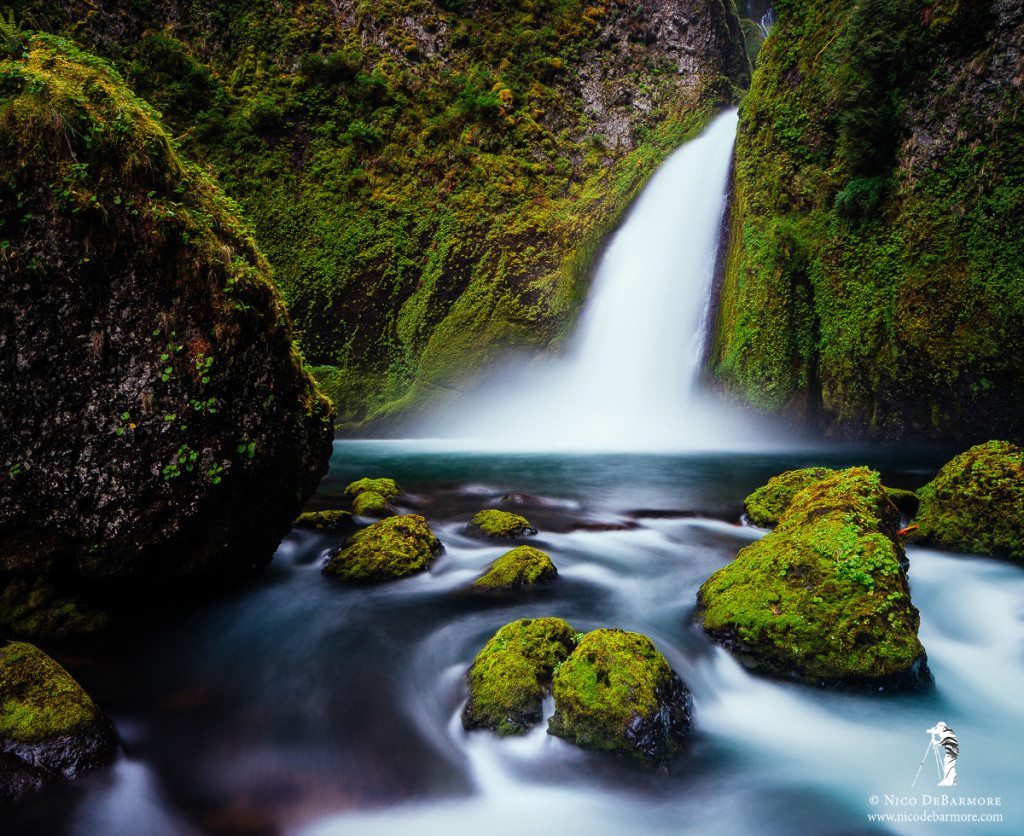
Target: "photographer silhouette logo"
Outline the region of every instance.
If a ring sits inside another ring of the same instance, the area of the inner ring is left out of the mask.
[[[925,762],[930,753],[934,758],[939,780],[937,786],[951,787],[956,785],[957,781],[956,763],[959,752],[958,740],[954,731],[944,722],[940,721],[926,731],[931,737],[920,764],[912,786],[915,786]]]

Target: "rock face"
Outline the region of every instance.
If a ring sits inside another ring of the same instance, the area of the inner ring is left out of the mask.
[[[110,723],[71,676],[51,658],[30,644],[13,642],[0,646],[0,803],[13,800],[26,792],[51,782],[69,778],[110,763],[116,751],[116,740]]]
[[[777,22],[761,51],[751,89],[741,105],[729,242],[711,362],[713,376],[734,396],[763,410],[796,417],[832,436],[975,441],[996,437],[1023,438],[1024,367],[1018,353],[1024,342],[1024,246],[1019,231],[1024,214],[1024,111],[1020,110],[1024,8],[1018,0],[855,3],[839,0],[787,0],[776,4]]]
[[[323,570],[325,574],[348,582],[374,582],[401,578],[427,570],[443,548],[421,515],[403,515],[392,517],[370,526],[351,536],[343,548],[328,561]]]
[[[533,528],[527,519],[519,515],[494,509],[486,509],[477,513],[467,525],[466,530],[471,535],[495,539],[513,539],[519,537],[536,534],[537,530]]]
[[[918,492],[921,503],[917,521],[916,539],[944,548],[967,552],[1024,560],[1024,450],[1009,442],[991,441],[973,447],[947,463],[935,478]]]
[[[850,468],[810,484],[794,496],[775,529],[759,541],[743,549],[732,563],[714,573],[698,592],[698,619],[705,632],[753,672],[822,686],[859,689],[902,689],[920,687],[930,681],[925,652],[917,637],[919,615],[911,600],[903,566],[904,552],[896,534],[900,515],[883,490],[877,473],[865,468]]]
[[[114,60],[140,94],[161,111],[192,156],[212,165],[253,222],[300,331],[302,346],[350,426],[371,420],[380,427],[446,393],[510,344],[542,347],[561,335],[583,295],[591,256],[656,165],[749,82],[749,68],[734,6],[717,0],[647,0],[623,5],[574,0],[520,7],[490,0],[394,6],[338,0],[310,0],[300,3],[138,0],[19,0],[13,5],[26,23],[72,34],[90,49]]]
[[[152,108],[134,96],[108,64],[55,37],[19,35],[5,23],[0,44],[0,248],[0,576],[53,576],[75,585],[116,586],[225,581],[265,565],[324,472],[331,445],[331,409],[313,385],[292,342],[289,322],[264,260],[230,202],[202,170],[184,161]]]
[[[523,619],[504,626],[492,637],[476,657],[469,672],[470,696],[462,714],[463,726],[468,729],[488,728],[503,736],[524,734],[542,720],[542,700],[545,692],[549,692],[553,670],[567,658],[574,648],[574,629],[562,619],[548,617],[535,619]]]
[[[555,712],[549,724],[549,732],[587,748],[620,752],[654,763],[665,763],[681,750],[691,725],[692,702],[689,691],[648,637],[615,629],[599,629],[585,635],[565,662],[558,667],[553,678]]]
[[[489,591],[505,591],[548,582],[557,576],[557,570],[550,557],[544,552],[529,546],[520,546],[502,555],[490,565],[485,573],[474,582],[474,588]]]

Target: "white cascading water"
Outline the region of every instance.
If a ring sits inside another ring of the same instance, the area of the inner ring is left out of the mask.
[[[461,403],[455,415],[446,415],[433,429],[444,435],[500,444],[504,448],[540,450],[560,449],[661,450],[719,447],[743,436],[734,430],[737,420],[702,395],[697,384],[711,287],[727,191],[738,112],[730,110],[717,116],[700,136],[675,152],[656,172],[609,243],[599,263],[588,302],[567,353],[545,364],[539,361],[484,393],[477,403]]]

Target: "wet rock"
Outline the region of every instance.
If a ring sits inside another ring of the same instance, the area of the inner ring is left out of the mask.
[[[501,500],[502,504],[509,506],[530,507],[538,507],[540,508],[557,506],[557,504],[545,498],[523,493],[512,492],[503,496]]]
[[[692,701],[687,688],[649,638],[643,635],[614,629],[599,629],[586,634],[552,676],[556,711],[549,723],[549,732],[587,748],[624,753],[648,762],[665,763],[681,750],[691,725]]]
[[[522,735],[542,720],[542,697],[550,690],[552,674],[555,668],[567,658],[574,648],[574,629],[560,618],[546,617],[515,621],[499,629],[477,655],[468,673],[470,696],[462,714],[462,722],[465,729],[487,728],[502,736]]]
[[[1024,560],[1024,449],[1005,441],[991,441],[971,448],[945,464],[936,477],[919,491],[920,509],[916,520],[918,528],[914,535],[916,540],[957,551]]]
[[[769,676],[831,687],[879,690],[918,688],[930,682],[925,653],[917,636],[920,615],[912,603],[903,565],[904,553],[897,535],[899,514],[882,487],[878,474],[866,468],[850,468],[814,482],[795,494],[772,533],[740,551],[735,560],[712,575],[699,591],[697,619],[709,637],[726,648],[749,670]]]
[[[360,517],[383,518],[394,514],[395,510],[384,496],[374,491],[363,491],[356,496],[352,503],[352,513]]]
[[[557,570],[550,558],[545,552],[529,546],[519,546],[507,552],[492,563],[484,574],[474,582],[474,588],[489,591],[499,591],[510,590],[548,582],[557,576]]]
[[[111,724],[76,682],[59,664],[33,645],[20,642],[10,642],[0,647],[0,796],[0,802],[13,800],[26,792],[56,781],[73,778],[82,773],[109,764],[116,752],[116,740]]]
[[[343,548],[328,561],[323,570],[325,574],[348,582],[373,582],[401,578],[427,570],[442,550],[441,544],[434,535],[425,519],[418,515],[402,515],[389,518],[369,526],[351,536]]]
[[[65,641],[83,639],[100,634],[112,623],[109,615],[86,600],[84,596],[64,593],[41,577],[33,579],[14,577],[5,583],[0,578],[0,634],[31,640],[45,638]]]
[[[510,539],[530,535],[535,535],[537,531],[526,518],[519,515],[494,509],[486,509],[477,513],[467,525],[466,532],[472,535],[497,539]]]
[[[363,478],[349,483],[344,490],[344,495],[354,498],[365,492],[372,492],[382,497],[387,501],[393,500],[401,494],[402,490],[395,480],[388,478]]]
[[[355,525],[351,512],[332,509],[302,513],[296,520],[294,527],[304,529],[311,529],[332,532],[341,532],[353,530]]]

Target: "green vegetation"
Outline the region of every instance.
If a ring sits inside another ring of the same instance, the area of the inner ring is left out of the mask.
[[[466,529],[468,533],[475,535],[498,539],[510,539],[537,533],[528,520],[520,515],[494,509],[486,509],[477,513],[467,525]]]
[[[679,751],[690,723],[689,694],[663,656],[647,636],[613,629],[598,629],[583,636],[568,659],[556,668],[552,682],[556,711],[549,724],[549,732],[585,747],[608,751],[619,751],[642,759],[660,762],[667,761]]]
[[[102,715],[89,697],[66,671],[52,659],[33,645],[20,642],[10,642],[0,647],[0,750],[3,743],[9,741],[16,744],[34,744],[88,731],[100,721]]]
[[[521,620],[505,625],[488,642],[476,657],[469,671],[470,698],[462,713],[463,726],[468,729],[488,728],[503,736],[524,734],[542,720],[542,697],[549,690],[553,671],[567,658],[574,648],[574,629],[562,619],[548,617]]]
[[[1024,23],[1009,6],[939,0],[779,0],[776,25],[762,48],[750,90],[741,105],[730,242],[712,362],[713,372],[728,389],[763,410],[799,416],[831,433],[888,438],[982,438],[1020,429],[1006,420],[1024,399],[1024,368],[1011,348],[1024,343],[1024,133],[1017,64]]]
[[[91,606],[80,597],[63,595],[41,578],[12,578],[5,583],[0,579],[0,635],[7,635],[30,640],[49,639],[64,640],[84,638],[102,633],[109,627],[111,619],[107,614]]]
[[[557,576],[557,569],[546,553],[530,546],[519,546],[507,552],[494,561],[483,575],[474,582],[474,588],[486,590],[509,590],[550,581]]]
[[[356,496],[352,504],[352,513],[357,516],[368,517],[384,517],[395,513],[393,508],[385,497],[375,491],[363,491]]]
[[[592,256],[645,180],[672,149],[696,133],[750,76],[733,4],[704,4],[690,16],[698,71],[681,73],[658,38],[652,9],[618,2],[592,4],[587,0],[435,5],[409,0],[355,4],[342,17],[330,0],[281,5],[273,0],[200,1],[178,5],[171,20],[160,4],[140,1],[102,9],[85,0],[56,5],[40,0],[12,0],[16,15],[33,26],[69,34],[112,60],[134,88],[164,115],[190,156],[210,166],[253,223],[295,322],[303,347],[346,427],[389,422],[402,412],[428,404],[508,346],[543,347],[560,338],[583,293]],[[597,110],[584,100],[581,70],[590,77],[587,95],[601,102]]]
[[[328,531],[347,531],[355,528],[355,524],[352,518],[352,514],[348,511],[331,509],[319,511],[302,513],[295,521],[295,527]]]
[[[348,483],[343,495],[354,498],[365,492],[373,492],[387,501],[395,499],[401,494],[401,489],[395,480],[388,478],[364,478]]]
[[[1024,452],[1020,447],[1004,441],[990,441],[976,446],[957,456],[944,466],[936,477],[918,492],[921,502],[916,535],[918,539],[947,549],[1024,560]]]
[[[793,497],[774,530],[761,540],[743,549],[732,563],[714,573],[698,593],[699,618],[706,632],[755,672],[827,686],[864,688],[915,687],[928,680],[924,651],[917,637],[919,614],[910,599],[906,576],[900,565],[904,553],[896,535],[899,515],[882,488],[878,474],[865,468],[849,468],[809,484]]]
[[[342,549],[329,560],[323,570],[325,574],[349,582],[374,582],[401,578],[427,570],[443,548],[421,515],[402,515],[388,518],[353,534]]]

